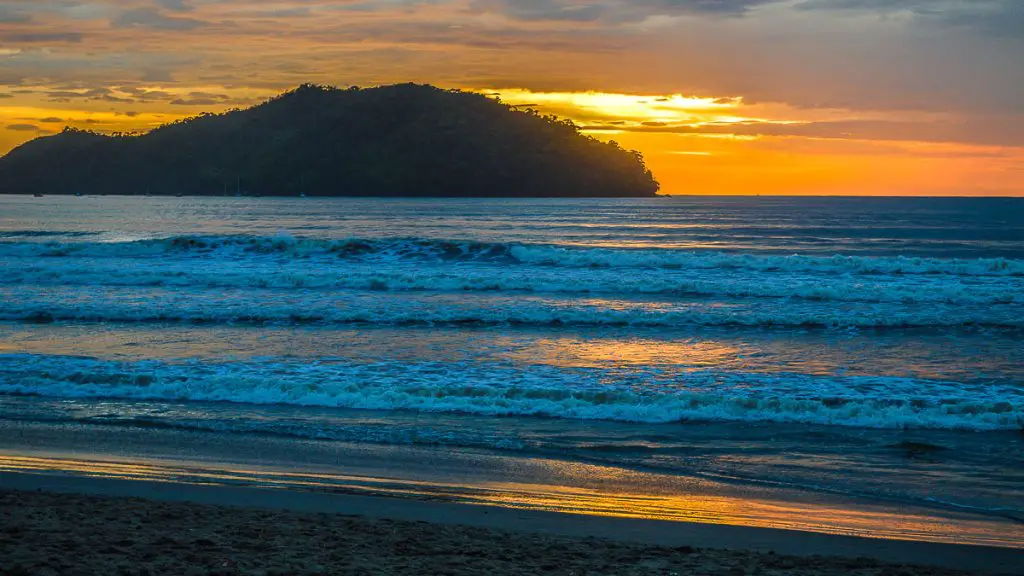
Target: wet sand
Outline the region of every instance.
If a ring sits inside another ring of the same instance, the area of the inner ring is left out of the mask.
[[[787,531],[580,516],[406,500],[242,488],[225,488],[97,479],[4,474],[0,475],[0,574],[526,574],[895,575],[943,575],[985,573],[1017,573],[1024,568],[1024,552],[1017,550],[852,538]]]

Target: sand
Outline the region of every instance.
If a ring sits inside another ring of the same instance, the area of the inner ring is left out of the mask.
[[[206,574],[549,574],[580,575],[587,574],[856,575],[947,575],[971,573],[934,567],[894,564],[864,558],[804,557],[752,551],[700,549],[684,545],[674,547],[447,524],[371,518],[333,513],[313,513],[121,497],[3,489],[0,493],[0,575],[99,574],[109,575]]]

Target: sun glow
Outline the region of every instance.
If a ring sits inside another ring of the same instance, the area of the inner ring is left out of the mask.
[[[806,194],[1015,195],[1020,187],[1007,186],[1007,176],[1024,170],[1024,155],[1020,148],[946,141],[925,129],[919,142],[913,130],[950,123],[947,116],[930,112],[853,110],[836,108],[810,109],[769,102],[752,102],[742,96],[663,94],[587,91],[536,91],[523,88],[484,89],[478,86],[463,88],[495,98],[509,105],[573,120],[584,134],[642,152],[666,194]],[[222,112],[255,104],[285,89],[260,86],[148,82],[95,88],[29,86],[0,95],[0,155],[32,138],[58,133],[67,126],[104,133],[145,132],[163,124],[205,112]],[[898,138],[886,132],[899,128]]]
[[[538,107],[566,112],[575,112],[566,115],[587,118],[601,118],[642,122],[679,122],[708,121],[712,118],[734,118],[721,112],[734,110],[743,104],[742,98],[736,97],[719,98],[676,95],[637,95],[595,92],[535,92],[521,89],[498,90],[492,93],[508,104],[526,107]]]

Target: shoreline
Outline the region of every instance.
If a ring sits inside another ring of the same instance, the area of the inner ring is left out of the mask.
[[[114,516],[135,514],[154,507],[202,518],[191,530],[219,532],[225,518],[241,521],[248,516],[267,519],[276,527],[344,520],[357,535],[384,524],[398,523],[398,528],[426,531],[419,546],[445,546],[453,535],[475,534],[485,548],[510,539],[528,547],[585,547],[587,561],[611,569],[606,553],[623,547],[643,557],[656,556],[660,562],[639,573],[656,572],[679,564],[724,573],[737,566],[789,567],[785,573],[830,574],[876,574],[880,563],[899,564],[903,574],[933,574],[935,569],[1006,574],[1022,573],[1024,550],[1007,548],[862,538],[777,529],[595,516],[383,497],[256,488],[174,484],[150,481],[8,473],[0,473],[0,499],[6,498],[5,515],[0,517],[0,531],[26,530],[26,522],[11,519],[32,507],[93,517],[97,507]],[[512,562],[540,562],[564,568],[565,559],[530,554]],[[131,559],[128,549],[109,554],[117,563]],[[230,532],[208,540],[222,541],[221,548],[232,548]],[[10,537],[0,540],[0,551],[16,552]],[[153,527],[132,524],[136,537],[144,536]],[[293,542],[290,549],[294,553],[302,552],[303,545]],[[73,539],[87,537],[72,526]],[[446,561],[446,554],[436,554],[435,560]],[[28,548],[44,548],[38,541]],[[594,547],[595,538],[605,543]]]
[[[702,477],[637,470],[605,463],[477,449],[401,444],[378,444],[152,427],[133,427],[0,419],[0,472],[155,481],[168,485],[250,486],[279,489],[278,493],[313,492],[480,505],[510,509],[578,514],[588,518],[615,517],[666,521],[667,525],[689,523],[789,530],[795,532],[1011,548],[1024,550],[1024,524],[1008,518],[920,503],[877,500],[826,491],[811,491],[769,484],[731,483]]]

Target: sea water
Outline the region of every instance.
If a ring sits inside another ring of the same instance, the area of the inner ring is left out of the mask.
[[[382,447],[417,446],[531,460],[547,458],[649,474],[843,495],[869,502],[923,505],[1016,519],[1024,514],[1024,199],[702,198],[531,200],[64,197],[0,197],[0,421],[74,424],[78,429],[153,428]]]

